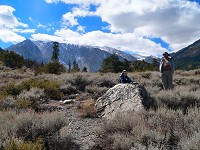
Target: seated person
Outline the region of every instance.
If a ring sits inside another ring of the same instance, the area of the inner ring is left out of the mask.
[[[127,71],[125,70],[123,70],[120,76],[120,83],[132,83],[133,82],[127,75]]]

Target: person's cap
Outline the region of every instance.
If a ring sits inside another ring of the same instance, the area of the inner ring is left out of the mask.
[[[128,72],[125,70],[123,70],[123,72]]]
[[[170,56],[171,55],[167,52],[165,52],[164,51],[163,56],[166,55]]]

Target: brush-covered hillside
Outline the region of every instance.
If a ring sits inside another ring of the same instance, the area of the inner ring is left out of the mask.
[[[158,150],[163,149],[198,149],[200,146],[199,142],[200,138],[200,111],[199,107],[200,103],[200,70],[182,71],[176,71],[173,79],[174,89],[167,91],[162,89],[161,81],[159,72],[128,72],[129,77],[145,88],[148,94],[148,98],[154,101],[153,106],[148,109],[144,108],[140,110],[123,114],[119,114],[111,120],[105,120],[98,115],[95,108],[95,104],[98,98],[105,94],[109,89],[118,84],[119,73],[89,73],[85,72],[71,73],[62,73],[58,75],[45,73],[36,75],[30,68],[24,68],[12,69],[0,63],[0,107],[0,145],[1,149],[5,149],[14,150],[18,149],[23,150],[31,149],[36,150],[59,150],[63,149],[76,150],[93,149],[97,150],[140,149]]]
[[[174,58],[176,62],[177,66],[178,69],[191,70],[191,69],[200,68],[200,40],[195,41],[193,44],[192,44],[184,48],[173,54],[172,55]]]

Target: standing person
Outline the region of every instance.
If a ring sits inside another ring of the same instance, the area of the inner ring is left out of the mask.
[[[175,67],[174,62],[172,57],[171,59],[170,53],[169,55],[166,51],[164,54],[163,52],[163,56],[160,62],[159,71],[160,69],[162,81],[163,85],[163,87],[165,90],[172,89],[173,73],[175,69]]]
[[[127,72],[126,70],[125,70],[123,70],[120,76],[120,83],[129,83],[134,82],[128,77]]]

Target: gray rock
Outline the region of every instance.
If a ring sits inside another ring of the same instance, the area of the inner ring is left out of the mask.
[[[112,119],[116,114],[121,113],[125,113],[128,111],[137,111],[144,107],[147,108],[148,108],[153,104],[148,97],[147,93],[143,86],[140,85],[136,83],[132,84],[118,84],[116,85],[112,88],[107,91],[103,96],[98,99],[95,105],[95,107],[100,116],[101,116],[107,119]]]

